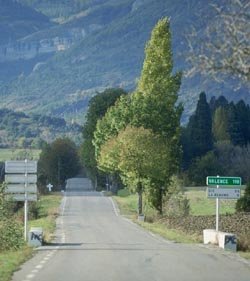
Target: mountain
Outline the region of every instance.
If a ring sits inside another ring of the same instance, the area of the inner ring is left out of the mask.
[[[188,45],[186,37],[194,25],[198,29],[200,36],[197,40],[202,40],[202,31],[209,22],[213,21],[214,11],[206,0],[145,0],[99,0],[93,1],[87,0],[55,1],[49,0],[37,1],[19,0],[19,2],[30,6],[26,7],[43,13],[56,23],[49,27],[30,34],[18,40],[19,44],[26,46],[36,46],[36,54],[32,51],[27,53],[22,60],[30,63],[30,67],[25,71],[13,74],[11,81],[1,76],[0,94],[2,98],[2,107],[17,108],[30,112],[51,114],[57,116],[63,116],[68,119],[77,117],[83,120],[83,115],[86,110],[88,101],[93,94],[108,87],[121,87],[127,90],[133,90],[140,73],[144,57],[144,49],[153,27],[160,18],[167,16],[171,18],[171,25],[173,41],[173,49],[175,70],[188,70],[186,59],[188,55]],[[185,108],[184,120],[194,110],[199,93],[204,90],[208,96],[224,94],[229,100],[236,100],[242,98],[249,103],[248,90],[243,88],[236,90],[231,81],[223,84],[213,82],[198,76],[191,79],[183,77],[180,95],[180,101],[184,102]],[[1,64],[2,69],[7,69],[11,62],[17,64],[18,60],[9,61],[3,60]],[[226,0],[213,0],[216,4],[226,3]],[[1,61],[1,45],[0,47],[0,63]]]
[[[15,1],[7,0],[0,0],[0,34],[1,46],[3,42],[9,43],[15,40],[23,37],[39,30],[50,27],[52,24],[49,18],[42,14],[29,7],[21,5],[21,4]]]

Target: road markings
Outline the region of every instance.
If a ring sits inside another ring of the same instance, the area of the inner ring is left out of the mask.
[[[65,209],[67,198],[66,196],[63,197],[62,208],[62,216],[64,216]]]
[[[35,274],[30,274],[25,277],[28,279],[33,279],[35,276]]]
[[[117,217],[119,216],[119,211],[118,211],[116,206],[112,198],[110,196],[109,198],[112,204],[114,212]]]
[[[58,250],[60,248],[58,245],[55,249],[50,252],[41,260],[39,264],[35,266],[35,269],[34,269],[27,275],[23,281],[29,281],[34,278],[35,278],[37,274],[44,266],[53,256]],[[64,222],[63,218],[65,211],[67,198],[68,197],[64,196],[61,207],[61,215],[62,217],[60,222],[62,227],[62,230],[61,243],[65,243],[66,238],[64,228]]]

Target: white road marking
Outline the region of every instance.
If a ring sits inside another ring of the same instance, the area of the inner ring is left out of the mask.
[[[118,211],[114,202],[112,198],[110,196],[109,198],[112,204],[114,212],[117,217],[119,216],[119,211]]]
[[[34,274],[30,274],[25,277],[28,279],[32,279],[36,276]]]
[[[64,216],[65,209],[67,198],[66,196],[63,197],[62,210],[62,216]]]

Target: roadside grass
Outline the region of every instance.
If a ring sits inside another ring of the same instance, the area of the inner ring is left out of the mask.
[[[149,222],[137,222],[137,204],[138,198],[136,194],[126,196],[121,197],[119,196],[115,196],[113,197],[117,203],[120,209],[121,214],[131,219],[146,229],[167,239],[179,243],[196,243],[201,241],[201,237],[188,235],[184,233],[179,230],[172,229],[168,229],[165,225],[157,222],[147,223]],[[157,217],[156,211],[146,205],[144,208],[144,213],[146,217],[150,218],[150,220]]]
[[[41,150],[37,149],[7,149],[1,148],[0,151],[0,161],[15,160],[18,158],[22,157],[23,159],[27,154],[27,156],[29,159],[38,160],[41,152]]]
[[[246,259],[249,259],[250,261],[250,252],[241,252],[240,250],[239,254],[240,256]]]
[[[214,199],[208,199],[205,190],[190,190],[185,192],[186,197],[189,199],[190,205],[190,215],[196,216],[201,215],[205,215],[203,216],[209,215],[213,215],[215,214],[216,206],[216,200]],[[231,214],[235,213],[235,205],[237,200],[220,200],[220,213],[221,215],[226,214]]]
[[[22,263],[29,259],[32,255],[33,251],[32,252],[32,248],[27,247],[23,247],[23,248],[17,251],[10,251],[2,253],[0,253],[0,280],[3,281],[9,281],[14,271],[16,271]]]
[[[138,222],[137,217],[137,202],[138,198],[136,194],[124,196],[113,196],[114,200],[116,201],[120,209],[121,214],[131,219],[146,229],[167,239],[179,243],[202,243],[202,235],[191,235],[184,232],[178,229],[170,229],[165,225],[157,220],[157,216],[156,212],[147,206],[144,206],[144,212],[146,219],[150,218],[150,222]],[[190,215],[195,216],[206,216],[215,215],[215,200],[209,199],[206,196],[206,191],[202,190],[189,190],[184,193],[189,200],[190,206]],[[220,200],[220,214],[235,214],[235,208],[236,200]],[[244,258],[250,259],[250,252],[244,252],[238,251],[239,255]]]
[[[201,236],[193,235],[189,235],[179,230],[172,229],[168,229],[164,224],[156,223],[152,223],[142,222],[144,223],[139,223],[141,226],[148,230],[165,238],[169,240],[173,241],[177,243],[187,243],[185,244],[194,243],[198,243],[202,242],[202,238]]]
[[[61,195],[53,194],[51,195],[41,196],[40,200],[37,202],[38,212],[38,219],[33,220],[29,221],[29,227],[41,227],[43,228],[43,232],[44,240],[46,243],[50,242],[53,238],[53,234],[55,230],[56,226],[56,217],[58,216],[59,212],[59,206],[62,198]]]
[[[133,194],[134,195],[122,196],[124,197],[117,196],[113,196],[113,197],[118,204],[119,207],[122,215],[123,215],[130,218],[135,218],[137,214],[137,209],[138,209],[137,205],[138,199],[137,195]]]
[[[59,213],[59,206],[62,198],[61,195],[55,194],[50,195],[42,196],[37,203],[38,211],[38,219],[29,221],[29,227],[42,227],[44,232],[44,238],[45,242],[50,242],[53,238],[53,234],[55,230],[56,224],[56,218]],[[9,281],[12,275],[20,266],[23,263],[30,258],[33,254],[33,249],[25,245],[24,247],[16,251],[12,251],[0,252],[0,281]]]

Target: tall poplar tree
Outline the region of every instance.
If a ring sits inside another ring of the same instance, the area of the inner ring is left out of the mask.
[[[145,52],[145,58],[141,74],[136,91],[129,96],[126,100],[122,99],[112,108],[107,113],[102,120],[98,121],[95,133],[94,142],[97,159],[100,153],[102,145],[129,125],[136,127],[142,127],[146,129],[151,129],[153,133],[160,135],[165,141],[166,146],[169,151],[169,160],[165,176],[163,176],[151,185],[155,187],[148,195],[149,202],[161,213],[162,211],[162,197],[166,191],[172,174],[178,170],[181,151],[180,146],[180,119],[182,111],[182,106],[177,106],[178,93],[181,83],[181,73],[173,74],[173,63],[171,47],[171,41],[170,24],[168,19],[164,18],[157,23],[151,34],[151,38],[147,44]]]
[[[166,17],[158,22],[152,32],[151,37],[146,46],[145,53],[145,58],[141,74],[136,91],[132,100],[132,104],[136,107],[133,126],[138,124],[159,134],[165,138],[166,145],[170,150],[169,156],[168,171],[162,180],[152,181],[151,190],[148,196],[149,202],[162,214],[162,199],[167,189],[170,182],[170,177],[178,170],[181,153],[180,144],[180,119],[182,112],[182,105],[177,105],[178,93],[181,83],[181,72],[173,74],[173,57],[171,45],[171,41],[170,22]]]

